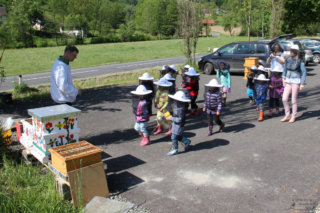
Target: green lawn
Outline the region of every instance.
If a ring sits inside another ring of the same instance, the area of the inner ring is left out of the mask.
[[[77,59],[71,64],[72,68],[77,68],[127,62],[165,58],[178,56],[182,56],[182,40],[166,40],[152,41],[134,42],[118,43],[98,44],[77,46],[80,52]],[[37,48],[19,49],[14,49],[6,50],[1,66],[4,66],[7,76],[36,73],[50,71],[52,65],[59,55],[63,55],[64,47],[58,47]],[[242,41],[246,41],[248,37],[232,37],[225,36],[218,38],[211,37],[205,38],[200,38],[197,47],[197,53],[206,53],[208,50],[208,46],[210,46],[211,50],[216,47],[220,47],[231,42]]]

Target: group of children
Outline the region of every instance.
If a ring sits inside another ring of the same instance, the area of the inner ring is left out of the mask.
[[[256,103],[257,107],[256,111],[260,111],[258,120],[262,122],[264,118],[265,104],[267,97],[268,89],[269,91],[269,117],[273,117],[273,110],[275,107],[275,115],[279,114],[280,101],[283,91],[284,93],[284,88],[282,76],[282,72],[284,71],[284,58],[283,54],[276,54],[272,53],[269,59],[271,64],[270,73],[270,79],[268,79],[269,72],[261,65],[257,68],[258,67],[254,66],[250,69],[251,73],[248,78],[246,86],[247,88],[247,96],[249,97],[251,105]],[[281,46],[277,42],[275,45]]]
[[[153,82],[154,78],[145,72],[139,79],[139,85],[136,90],[131,92],[133,95],[132,101],[133,112],[135,115],[135,130],[142,136],[141,147],[150,144],[150,137],[146,128],[152,112],[152,101],[154,100],[155,107],[158,109],[157,114],[157,125],[154,134],[159,134],[163,132],[164,126],[169,126],[169,130],[166,134],[171,135],[172,147],[170,151],[167,155],[174,155],[178,153],[178,141],[182,142],[186,151],[190,145],[191,141],[183,136],[183,133],[186,120],[186,116],[199,115],[202,110],[198,108],[196,101],[199,94],[199,75],[194,68],[187,65],[182,68],[182,81],[181,85],[182,89],[178,89],[175,84],[176,77],[178,73],[174,65],[169,66],[164,66],[160,72],[160,80],[157,82]],[[223,105],[226,106],[227,93],[231,91],[231,79],[229,71],[230,65],[222,60],[218,62],[219,69],[216,76],[222,80],[220,85],[216,79],[211,80],[208,84],[204,84],[206,89],[204,94],[205,100],[203,111],[207,113],[209,130],[206,136],[212,135],[213,125],[214,120],[220,127],[219,132],[224,131],[225,125],[220,119],[220,112]],[[191,105],[191,110],[188,115],[189,102]]]

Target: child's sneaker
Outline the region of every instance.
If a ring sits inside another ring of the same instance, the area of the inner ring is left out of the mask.
[[[184,142],[185,147],[185,151],[187,151],[187,149],[188,149],[191,142],[192,141],[184,137],[182,139],[183,144]]]
[[[173,155],[178,154],[178,147],[176,147],[172,146],[171,151],[167,153],[168,156],[172,156]]]
[[[269,115],[267,116],[272,117],[273,111],[272,113],[273,109],[274,108],[269,108]]]
[[[199,115],[201,112],[200,108],[199,110],[196,111],[195,116]]]
[[[277,106],[275,113],[275,115],[278,115],[279,113],[279,108]]]

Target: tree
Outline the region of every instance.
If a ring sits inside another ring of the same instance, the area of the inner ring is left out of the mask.
[[[183,46],[183,51],[188,61],[192,64],[196,63],[195,56],[197,43],[199,36],[199,34],[202,28],[202,16],[203,16],[201,0],[200,2],[196,0],[181,0],[178,2],[179,20],[178,25],[179,29],[179,33],[183,40],[184,45]]]
[[[280,26],[283,17],[283,13],[285,0],[270,0],[271,13],[270,16],[270,25],[269,37],[272,38],[276,37],[279,34]]]
[[[252,5],[252,1],[254,0],[243,0],[242,5],[242,9],[245,15],[245,18],[248,29],[248,41],[250,41],[250,32],[251,22],[252,8],[253,10]]]
[[[126,24],[121,24],[119,28],[119,33],[122,40],[123,41],[130,41],[135,31],[135,22],[133,21],[131,21]]]
[[[232,30],[237,27],[238,27],[238,20],[236,20],[236,18],[233,13],[229,13],[225,15],[224,16],[224,20],[223,18],[222,24],[224,31],[228,31],[231,37],[233,34]]]

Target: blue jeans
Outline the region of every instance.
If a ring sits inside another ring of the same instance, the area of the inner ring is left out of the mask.
[[[144,122],[136,122],[134,128],[140,135],[141,133],[145,136],[148,136],[148,133],[146,127],[148,123],[148,121]]]
[[[172,142],[172,146],[177,147],[178,147],[178,141],[181,141],[183,137],[184,136],[180,135],[172,134],[171,137]]]

